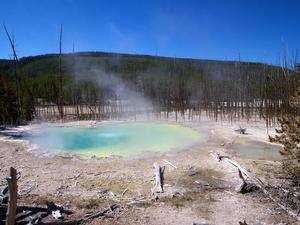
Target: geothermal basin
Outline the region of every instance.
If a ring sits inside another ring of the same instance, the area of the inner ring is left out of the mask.
[[[198,132],[190,128],[174,124],[152,123],[142,123],[134,122],[132,123],[113,123],[101,124],[93,128],[83,127],[53,127],[43,128],[41,132],[25,135],[22,139],[26,140],[42,149],[52,153],[62,153],[60,152],[74,153],[87,156],[102,156],[119,155],[123,156],[148,152],[165,152],[174,149],[181,149],[192,145],[198,142],[202,139],[202,135]]]
[[[233,154],[243,158],[246,158],[256,160],[264,159],[269,160],[274,160],[274,161],[283,159],[283,157],[280,153],[280,150],[282,150],[282,146],[278,145],[250,139],[251,138],[239,137],[234,142],[230,148],[231,149]]]

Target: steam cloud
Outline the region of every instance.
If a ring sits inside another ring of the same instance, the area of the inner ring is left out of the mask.
[[[104,71],[105,65],[100,61],[94,61],[85,57],[73,56],[65,61],[67,68],[72,75],[75,82],[92,81],[94,85],[97,85],[102,90],[103,90],[101,94],[105,101],[112,102],[114,101],[120,103],[124,106],[133,110],[146,111],[152,111],[153,107],[152,102],[142,94],[140,90],[137,90],[137,86],[128,80],[124,81],[119,74]],[[118,64],[119,62],[118,57],[116,57],[113,63]]]

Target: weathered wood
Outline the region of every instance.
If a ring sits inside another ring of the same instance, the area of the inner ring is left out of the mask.
[[[244,135],[246,134],[246,130],[248,129],[244,128],[243,129],[240,125],[239,129],[235,130],[237,132]]]
[[[9,194],[8,191],[8,186],[5,186],[0,193],[0,203],[7,203],[8,201]]]
[[[61,212],[63,211],[63,207],[57,205],[53,202],[46,202],[48,212],[52,214],[50,215],[54,216],[52,217],[57,220],[58,219],[62,219],[63,217]]]
[[[7,178],[8,186],[9,198],[8,203],[8,207],[6,217],[6,225],[14,225],[15,223],[16,214],[17,206],[17,171],[12,166],[10,169],[10,177]]]
[[[235,191],[238,193],[245,193],[244,190],[247,185],[247,183],[245,179],[242,174],[242,172],[238,169],[240,179],[242,180],[242,184],[241,182],[237,187],[236,185]]]
[[[272,195],[265,187],[264,183],[258,178],[256,176],[240,166],[238,163],[226,157],[221,156],[219,153],[212,153],[212,156],[215,158],[219,161],[226,161],[238,168],[240,171],[239,175],[243,174],[249,178],[256,186],[262,190],[264,194],[277,204],[280,208],[287,212],[287,213],[295,218],[299,223],[300,221],[300,216],[292,210],[282,204],[279,199],[273,196]]]
[[[218,161],[222,161],[227,162],[238,168],[238,169],[241,173],[239,174],[243,174],[247,177],[258,187],[262,189],[265,189],[265,186],[263,182],[253,174],[242,167],[236,162],[232,160],[225,156],[222,156],[218,153],[214,153],[212,154]]]
[[[155,170],[155,184],[153,188],[152,189],[152,195],[154,195],[156,193],[163,193],[164,191],[163,184],[164,186],[164,168],[160,167],[157,163],[154,163],[153,166]]]
[[[246,188],[244,187],[248,184],[245,182],[241,182],[240,184],[235,187],[235,191],[238,193],[245,193],[242,191]]]
[[[259,189],[256,184],[248,183],[244,177],[243,176],[243,175],[239,168],[238,170],[240,179],[242,180],[242,183],[237,186],[236,185],[235,191],[238,193],[242,193],[242,194],[251,192]]]
[[[112,205],[105,209],[101,211],[91,214],[88,215],[82,219],[81,219],[76,223],[80,224],[84,224],[89,221],[96,218],[105,216],[106,214],[110,212],[114,212],[115,210],[120,208],[120,205],[113,204],[115,205]]]
[[[215,225],[217,224],[213,224],[205,222],[198,223],[194,222],[193,225]]]
[[[179,168],[167,160],[165,159],[162,160],[176,169]]]
[[[240,133],[242,134],[246,134],[246,130],[248,129],[244,128],[243,129],[240,125]]]
[[[219,160],[217,161],[222,161],[227,162],[231,164],[237,168],[238,168],[240,178],[245,182],[245,180],[242,174],[243,174],[252,182],[258,187],[262,189],[265,189],[265,186],[263,182],[253,174],[245,169],[236,162],[230,159],[229,158],[229,157],[220,156],[218,153],[213,154],[216,156],[213,156]]]
[[[124,196],[125,194],[128,190],[128,188],[127,188],[122,192],[121,196]]]
[[[242,221],[239,221],[239,225],[248,225],[246,221],[246,220]]]

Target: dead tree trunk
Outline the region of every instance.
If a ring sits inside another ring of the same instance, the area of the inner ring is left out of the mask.
[[[12,51],[13,55],[14,69],[14,73],[16,89],[17,103],[17,107],[19,115],[18,114],[17,124],[21,123],[20,122],[20,117],[22,113],[21,108],[21,95],[20,78],[18,75],[17,67],[18,61],[18,57],[16,52],[14,40],[13,35],[9,34],[9,33],[5,25],[3,25],[4,27],[5,32],[9,41]]]
[[[153,164],[155,171],[155,184],[153,188],[152,189],[152,195],[154,195],[156,193],[163,193],[164,191],[163,184],[164,186],[164,168],[161,167],[156,163]]]
[[[63,119],[64,115],[63,108],[63,86],[62,69],[62,35],[63,29],[61,24],[60,32],[59,43],[59,91],[58,108],[60,119]]]
[[[7,178],[9,193],[9,199],[7,212],[6,217],[6,225],[13,225],[15,224],[15,220],[17,207],[17,171],[12,166],[10,169],[10,177]]]

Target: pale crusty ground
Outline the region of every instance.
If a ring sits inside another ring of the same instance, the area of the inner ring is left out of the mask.
[[[204,120],[200,121],[186,122],[180,121],[185,126],[189,126],[206,134],[205,141],[187,149],[172,151],[165,153],[148,153],[130,157],[84,158],[72,156],[45,155],[27,151],[28,146],[22,142],[13,140],[0,139],[0,187],[5,185],[9,167],[14,166],[20,173],[19,188],[20,200],[22,204],[38,205],[43,206],[46,200],[53,200],[74,211],[79,215],[106,207],[113,203],[121,204],[124,208],[117,218],[95,220],[91,224],[167,224],[191,224],[195,222],[207,222],[217,224],[236,224],[240,221],[246,220],[248,224],[272,224],[281,223],[296,224],[296,222],[259,191],[246,194],[238,194],[234,192],[234,187],[240,182],[235,168],[224,163],[219,163],[210,156],[211,151],[230,156],[230,149],[226,148],[239,135],[233,130],[238,128],[239,124],[225,123],[219,123]],[[234,158],[238,162],[255,173],[267,184],[277,183],[272,174],[280,170],[280,163],[261,160],[254,160]],[[154,162],[166,167],[165,174],[165,193],[160,195],[159,201],[155,202],[151,193],[154,177],[154,171],[152,166]],[[248,137],[257,140],[267,141],[267,133],[263,123],[243,124],[248,127]],[[195,181],[200,179],[209,182],[210,186],[206,188],[197,188]],[[72,122],[63,125],[88,125],[92,122]],[[178,169],[172,167],[163,161],[165,159],[176,165]],[[112,192],[104,196],[99,193],[104,190]],[[192,176],[188,176],[190,170],[197,173]]]

